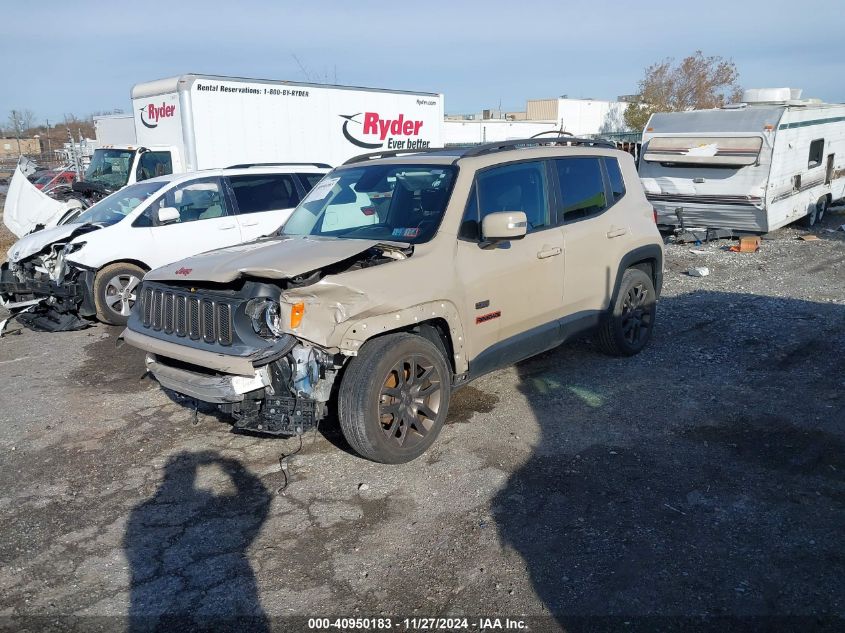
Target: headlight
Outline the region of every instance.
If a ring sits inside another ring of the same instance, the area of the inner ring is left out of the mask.
[[[285,333],[281,326],[281,312],[279,302],[266,298],[256,298],[251,300],[247,303],[246,310],[246,314],[250,317],[253,330],[260,336],[266,339],[283,336]]]

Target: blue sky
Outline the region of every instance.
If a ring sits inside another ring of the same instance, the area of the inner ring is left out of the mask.
[[[845,64],[840,45],[845,31],[845,14],[841,0],[805,0],[801,2],[734,0],[625,2],[621,0],[443,2],[439,0],[329,2],[313,0],[290,2],[143,0],[131,2],[46,1],[24,2],[3,2],[4,36],[0,44],[0,120],[12,108],[31,108],[39,119],[59,120],[64,113],[80,114],[117,108],[129,111],[129,90],[134,83],[191,72],[265,78],[338,82],[342,84],[444,92],[447,112],[473,112],[489,106],[521,110],[526,99],[562,95],[610,99],[634,92],[646,66],[665,57],[680,58],[700,48],[705,54],[730,57],[737,63],[743,87],[791,86],[804,88],[804,95],[845,103]]]

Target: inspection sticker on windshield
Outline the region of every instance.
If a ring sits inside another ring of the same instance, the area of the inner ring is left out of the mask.
[[[394,228],[392,232],[392,237],[400,237],[413,238],[418,236],[420,231],[419,228]]]
[[[334,178],[322,179],[311,191],[306,197],[305,202],[315,201],[324,199],[337,183],[341,179],[338,177]]]

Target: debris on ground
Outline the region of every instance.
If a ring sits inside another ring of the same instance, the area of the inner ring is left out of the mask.
[[[687,272],[688,275],[694,277],[704,277],[710,275],[710,269],[707,267],[696,267],[694,268],[690,268]]]
[[[803,235],[798,238],[799,240],[807,242],[812,241],[817,241],[820,239],[818,236],[811,234],[806,234],[808,235]]]
[[[760,251],[761,237],[756,235],[754,236],[741,236],[737,245],[733,245],[728,249],[732,252],[747,253]]]

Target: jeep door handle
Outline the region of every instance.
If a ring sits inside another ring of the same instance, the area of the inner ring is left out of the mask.
[[[613,238],[622,236],[628,233],[627,227],[619,227],[611,226],[609,231],[606,234],[607,238]]]
[[[228,230],[236,228],[234,223],[230,223],[228,224],[223,224],[218,227],[219,230]]]
[[[547,258],[559,255],[562,253],[562,249],[559,247],[555,247],[542,250],[537,253],[537,257],[540,259]]]

